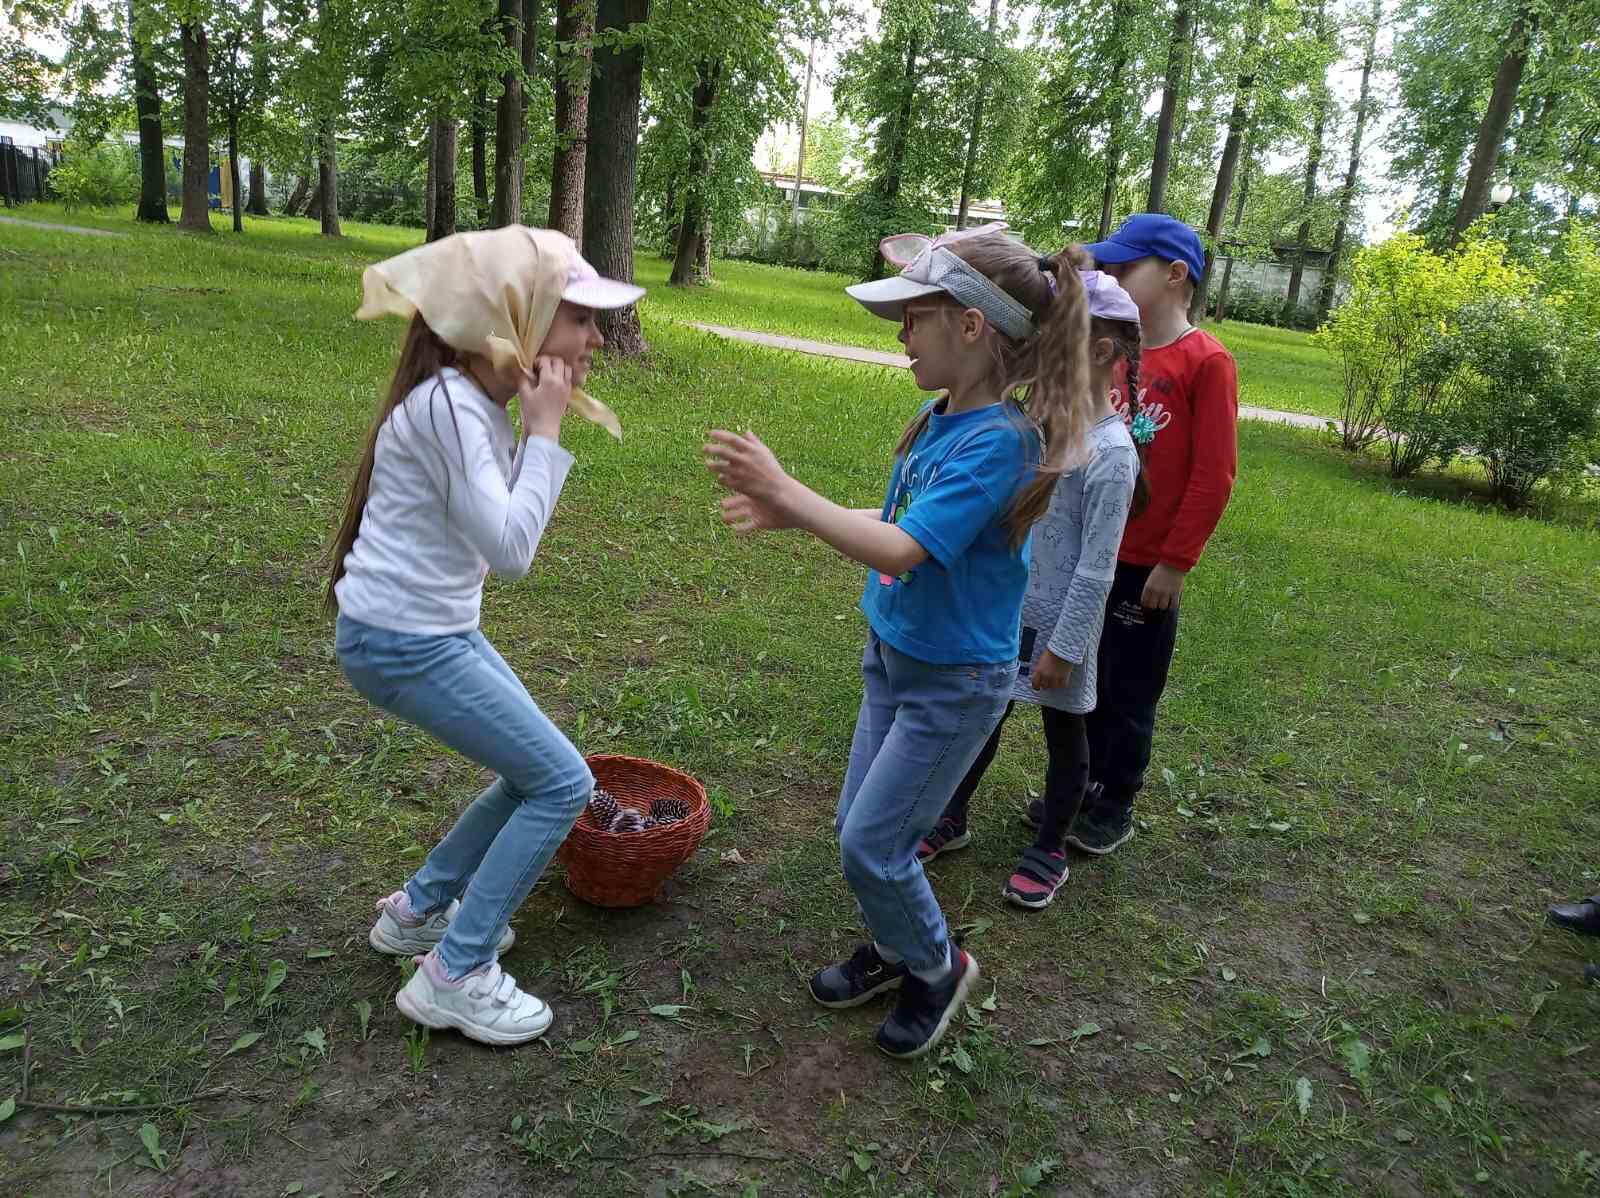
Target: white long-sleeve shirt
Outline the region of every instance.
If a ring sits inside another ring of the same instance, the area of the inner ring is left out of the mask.
[[[379,432],[366,507],[336,593],[342,615],[391,631],[425,635],[448,635],[478,628],[483,582],[488,572],[515,579],[527,573],[574,458],[552,440],[526,437],[518,447],[508,414],[464,374],[452,368],[419,384],[389,415]]]

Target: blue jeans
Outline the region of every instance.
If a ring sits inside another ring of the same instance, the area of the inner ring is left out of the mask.
[[[437,949],[448,975],[454,979],[495,958],[495,944],[588,801],[595,782],[580,753],[539,708],[511,669],[479,631],[443,636],[406,634],[380,629],[340,615],[335,643],[341,668],[355,689],[375,704],[423,730],[466,757],[498,773],[498,778],[471,803],[404,888],[415,914],[429,915],[459,898],[462,906]]]
[[[916,854],[918,842],[934,828],[944,808],[1006,710],[1019,663],[942,666],[920,662],[870,634],[863,659],[864,693],[836,819],[843,869],[874,940],[901,957],[912,970],[938,970],[948,957],[948,927]]]

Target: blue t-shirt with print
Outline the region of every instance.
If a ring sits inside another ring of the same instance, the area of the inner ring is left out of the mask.
[[[897,578],[871,571],[860,606],[880,639],[909,656],[933,664],[1005,663],[1018,657],[1020,610],[1030,571],[1027,544],[1013,550],[1005,517],[1038,459],[1037,435],[1022,418],[1002,404],[944,415],[941,401],[930,410],[927,426],[904,456],[897,458],[881,516],[910,534],[930,555],[921,564]]]

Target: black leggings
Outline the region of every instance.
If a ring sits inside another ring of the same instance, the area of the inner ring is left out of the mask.
[[[1081,807],[1089,775],[1089,756],[1084,715],[1040,706],[1049,758],[1044,787],[1044,817],[1035,843],[1048,851],[1061,851],[1066,833]],[[965,830],[970,799],[997,753],[1003,728],[1014,707],[1010,702],[997,726],[945,809],[944,817]]]

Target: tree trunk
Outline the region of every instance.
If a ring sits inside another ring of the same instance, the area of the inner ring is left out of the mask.
[[[135,14],[133,0],[128,0],[127,11],[135,105],[138,121],[141,184],[136,219],[143,222],[170,223],[166,195],[166,152],[162,136],[161,105],[158,82],[146,48],[135,35]]]
[[[180,43],[184,68],[184,149],[182,203],[179,228],[193,232],[212,232],[208,208],[209,159],[208,80],[209,65],[207,35],[202,25],[185,23],[180,26]]]
[[[306,201],[310,187],[309,172],[299,174],[295,185],[282,211],[284,216],[294,216],[298,214],[302,203]]]
[[[592,57],[591,39],[594,31],[595,0],[558,0],[556,37],[559,44],[569,48],[560,52],[554,73],[555,111],[555,151],[553,157],[548,227],[560,230],[580,243],[584,240],[585,178]]]
[[[1128,59],[1127,40],[1128,0],[1117,0],[1113,10],[1112,42],[1116,49],[1108,86],[1114,90],[1108,124],[1101,212],[1096,240],[1105,240],[1111,231],[1122,152],[1122,128],[1126,105],[1126,98],[1122,77]]]
[[[502,91],[496,107],[495,134],[496,155],[494,205],[490,221],[492,227],[501,227],[522,222],[523,142],[523,78],[520,69],[509,69],[501,77]],[[524,35],[521,22],[521,0],[500,0],[498,15],[502,37],[508,53],[521,58]]]
[[[1286,316],[1298,308],[1306,253],[1312,229],[1312,208],[1316,201],[1318,175],[1321,163],[1327,113],[1327,92],[1325,80],[1316,87],[1316,100],[1312,139],[1308,148],[1303,193],[1303,217],[1297,232],[1296,244],[1297,250],[1288,285],[1284,308]],[[1316,34],[1319,45],[1326,41],[1325,0],[1319,0],[1316,19]]]
[[[979,85],[973,99],[972,112],[968,133],[965,159],[959,197],[956,226],[958,230],[965,228],[969,208],[971,187],[981,138],[983,110],[985,105],[987,72],[980,70]],[[986,64],[992,63],[999,10],[999,0],[990,0],[990,9],[987,29]]]
[[[816,37],[812,36],[809,47],[803,98],[803,104],[799,130],[798,149],[793,192],[791,200],[791,224],[798,229],[805,158],[816,44]]]
[[[320,143],[319,167],[321,207],[320,206],[321,234],[328,237],[342,237],[338,204],[337,179],[337,152],[334,126],[331,118],[323,120]]]
[[[229,113],[227,154],[232,187],[232,228],[235,233],[243,233],[243,210],[242,187],[240,179],[238,148],[238,113],[234,111]]]
[[[323,193],[319,172],[319,182],[312,194],[304,212],[304,216],[309,219],[321,219]]]
[[[697,263],[698,278],[697,283],[708,284],[712,281],[711,266],[711,230],[708,222],[703,228],[698,242]]]
[[[878,250],[880,242],[893,231],[885,222],[892,221],[900,193],[910,123],[917,91],[917,66],[922,46],[920,30],[913,30],[908,39],[900,105],[886,134],[886,152],[884,160],[884,173],[879,184],[880,224],[874,238],[868,277],[873,280],[883,277],[884,261]]]
[[[624,48],[609,46],[594,53],[585,164],[586,184],[583,199],[583,254],[602,275],[629,282],[633,279],[634,217],[643,46],[638,43]],[[626,357],[644,352],[646,347],[635,306],[598,313],[600,328],[613,352]],[[649,19],[650,0],[600,0],[596,24],[599,31],[624,30]]]
[[[454,118],[434,117],[430,142],[433,158],[432,182],[433,186],[432,219],[428,228],[426,241],[435,241],[454,234],[457,230],[457,213],[456,194],[457,182],[458,128]]]
[[[425,165],[425,181],[423,201],[423,223],[426,239],[431,239],[431,233],[434,223],[435,183],[435,172],[436,162],[434,144],[434,123],[430,120],[424,141]]]
[[[1466,231],[1486,210],[1494,171],[1527,60],[1529,39],[1526,34],[1527,12],[1522,10],[1513,22],[1506,43],[1506,52],[1497,70],[1488,106],[1479,128],[1462,197],[1451,228],[1450,246],[1458,244]]]
[[[470,122],[471,146],[471,166],[473,178],[474,202],[478,224],[487,224],[491,219],[487,172],[487,115],[488,105],[486,84],[480,83],[475,91]]]
[[[693,95],[690,153],[688,167],[689,187],[685,204],[684,217],[679,229],[675,262],[669,280],[669,285],[684,285],[706,281],[696,278],[699,258],[699,245],[707,225],[707,188],[710,160],[705,131],[717,98],[723,66],[720,59],[714,64],[702,59],[697,65],[697,82]]]
[[[1192,0],[1178,0],[1170,43],[1151,171],[1150,186],[1146,210],[1159,213],[1165,211],[1167,186],[1170,168],[1175,119],[1192,26]]]
[[[245,209],[250,214],[260,216],[269,216],[269,211],[266,193],[266,178],[264,164],[259,160],[252,160],[249,175],[249,199]]]
[[[1239,186],[1232,222],[1233,250],[1229,253],[1218,295],[1215,320],[1219,323],[1225,319],[1233,269],[1238,250],[1238,239],[1247,205],[1253,160],[1252,149],[1254,136],[1253,132],[1246,139],[1241,158],[1242,166],[1240,171]]]
[[[1266,0],[1258,0],[1253,8],[1241,50],[1241,71],[1237,82],[1233,105],[1206,226],[1208,244],[1201,277],[1196,283],[1189,316],[1191,323],[1197,323],[1203,318],[1211,265],[1215,256],[1215,243],[1219,237],[1239,159],[1251,94],[1255,83],[1255,54],[1260,38]]]
[[[1338,215],[1318,301],[1320,319],[1324,320],[1331,309],[1338,271],[1361,164],[1362,141],[1369,110],[1371,76],[1374,68],[1377,38],[1382,16],[1383,0],[1374,0],[1365,54],[1349,163],[1343,187],[1340,194]]]

